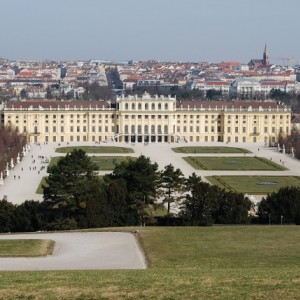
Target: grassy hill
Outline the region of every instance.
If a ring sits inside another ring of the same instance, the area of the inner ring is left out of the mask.
[[[220,227],[157,227],[114,229],[116,231],[138,229],[137,237],[140,241],[149,263],[149,268],[145,270],[81,271],[4,272],[0,272],[0,299],[7,299],[298,299],[300,292],[300,226],[224,226]]]

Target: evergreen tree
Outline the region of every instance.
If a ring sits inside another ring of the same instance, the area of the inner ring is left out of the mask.
[[[137,213],[138,213],[140,219],[140,223],[144,224],[145,218],[147,214],[145,209],[149,204],[153,204],[156,200],[158,177],[158,165],[155,163],[151,163],[150,159],[146,157],[142,155],[135,160],[124,161],[119,164],[117,164],[112,174],[108,175],[109,180],[122,179],[126,182],[127,195],[126,200],[131,209]]]
[[[98,182],[95,172],[97,167],[86,154],[82,149],[75,149],[59,160],[57,164],[48,167],[49,176],[46,180],[46,185],[43,186],[44,200],[46,208],[49,209],[50,226],[54,226],[58,229],[69,229],[73,226],[77,227],[78,223],[82,223],[82,218],[85,213],[88,198],[92,192],[92,187],[94,187],[95,181]]]
[[[160,192],[163,198],[163,203],[167,203],[167,211],[169,215],[170,213],[170,209],[171,203],[178,202],[182,197],[182,191],[183,193],[185,187],[184,186],[185,179],[181,170],[179,169],[175,169],[173,165],[169,164],[169,165],[165,166],[164,170],[159,173],[160,177],[159,182],[160,188]]]
[[[17,232],[29,232],[41,230],[43,227],[43,220],[44,218],[42,209],[42,205],[40,202],[31,200],[27,200],[21,204],[16,206],[14,214],[14,218],[13,227],[12,231]]]
[[[4,199],[2,200],[0,200],[0,232],[8,232],[12,231],[13,225],[14,216],[15,210],[15,205],[14,205],[6,200]]]
[[[258,213],[260,223],[265,223],[280,224],[282,219],[284,223],[291,223],[300,224],[300,187],[283,187],[278,190],[278,192],[270,194],[265,198],[258,204]]]
[[[216,186],[211,185],[202,181],[200,177],[193,173],[186,181],[186,185],[187,193],[182,206],[181,216],[186,219],[187,223],[190,225],[212,225],[213,223],[226,224],[244,224],[250,222],[249,212],[252,206],[251,201],[242,194],[230,192],[221,189]]]
[[[215,223],[222,224],[246,224],[250,222],[249,212],[252,206],[252,204],[248,197],[246,199],[242,193],[225,192],[227,191],[222,190],[219,195],[218,200],[218,208],[215,213]]]
[[[183,202],[181,214],[188,222],[191,225],[210,225],[214,223],[214,214],[217,208],[217,200],[219,196],[220,190],[217,186],[211,186],[211,185],[202,181],[200,177],[193,173],[186,181],[186,185],[187,193]]]

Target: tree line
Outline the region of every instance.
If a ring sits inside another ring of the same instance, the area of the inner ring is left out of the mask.
[[[16,161],[18,154],[22,153],[22,150],[24,146],[25,146],[27,141],[27,137],[23,135],[21,135],[15,130],[11,128],[7,127],[4,127],[0,128],[0,173],[5,171],[8,162],[9,164],[12,158],[15,162]]]
[[[298,159],[300,159],[300,133],[298,128],[297,127],[293,127],[290,134],[282,135],[284,134],[279,134],[278,137],[278,142],[281,148],[284,144],[285,148],[285,153],[290,154],[292,154],[292,147],[293,149],[294,157]]]
[[[205,182],[194,173],[186,178],[181,171],[170,164],[160,171],[157,164],[151,162],[149,158],[141,156],[134,160],[130,159],[117,164],[113,172],[103,177],[97,176],[95,165],[83,150],[78,149],[69,153],[55,165],[47,167],[49,175],[43,188],[44,192],[44,200],[40,202],[28,200],[19,205],[14,205],[3,198],[0,202],[0,232],[7,232],[49,230],[59,230],[119,226],[150,225],[177,225],[206,226],[214,224],[249,224],[253,219],[248,212],[254,207],[250,200],[242,194],[229,192]],[[255,222],[267,223],[271,214],[273,223],[280,222],[278,215],[284,215],[286,222],[297,223],[300,215],[300,189],[292,188],[287,208],[284,204],[291,190],[287,190],[270,195],[260,203],[258,210],[258,214],[255,218]],[[158,210],[166,212],[162,218],[158,216]]]

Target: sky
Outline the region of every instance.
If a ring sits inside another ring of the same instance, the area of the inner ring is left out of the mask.
[[[253,58],[262,58],[264,46],[268,45],[271,63],[282,63],[282,57],[294,57],[294,63],[300,62],[300,45],[299,30],[300,0],[140,0],[0,0],[0,57],[12,60],[80,60],[98,59],[114,61],[146,60],[194,62],[207,61],[211,62],[232,61],[247,63]]]

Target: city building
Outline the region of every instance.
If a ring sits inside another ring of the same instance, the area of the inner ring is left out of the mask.
[[[117,98],[114,104],[109,101],[53,101],[47,100],[11,101],[3,108],[3,121],[4,125],[15,128],[21,133],[27,134],[30,142],[70,142],[74,141],[83,142],[101,142],[110,141],[135,143],[168,142],[254,142],[275,143],[279,133],[286,134],[290,133],[291,125],[291,110],[287,107],[272,101],[257,102],[253,101],[237,101],[233,102],[215,101],[188,101],[178,102],[175,97],[151,96],[146,93],[141,97],[133,96],[126,97],[122,96]]]

